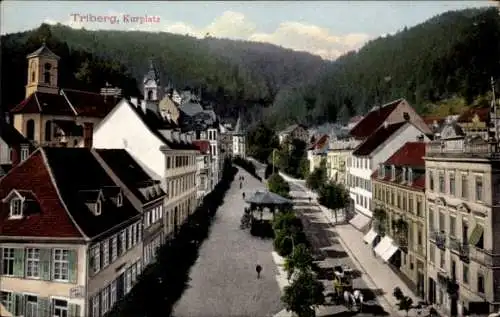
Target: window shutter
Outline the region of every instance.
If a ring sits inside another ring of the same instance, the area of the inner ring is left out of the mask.
[[[24,255],[25,250],[22,248],[16,248],[18,249],[14,249],[14,269],[13,267],[14,272],[14,276],[20,277],[24,277]]]
[[[77,283],[77,271],[78,273],[77,264],[77,251],[75,250],[69,250],[68,254],[69,266],[69,281],[72,283]]]
[[[40,275],[41,279],[46,280],[51,280],[51,265],[50,267],[52,254],[51,249],[40,249]]]
[[[37,298],[38,308],[38,316],[41,317],[50,317],[51,315],[51,311],[50,302],[49,298],[45,298],[39,297]]]
[[[15,299],[15,315],[24,315],[24,311],[25,305],[24,297],[22,294],[16,293],[13,295],[15,296],[14,301]]]
[[[69,317],[80,317],[80,305],[75,304],[71,303],[69,303]]]

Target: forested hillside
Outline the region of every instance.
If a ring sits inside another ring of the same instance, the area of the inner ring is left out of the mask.
[[[449,99],[461,107],[470,105],[474,98],[490,90],[490,76],[500,79],[500,17],[496,8],[486,9],[472,9],[445,13],[414,27],[402,30],[393,35],[372,40],[357,52],[350,52],[334,62],[324,61],[319,57],[286,49],[270,44],[228,40],[208,37],[203,39],[167,33],[77,30],[61,25],[43,25],[36,30],[2,36],[2,106],[12,105],[24,98],[24,86],[26,82],[26,55],[39,47],[45,38],[52,51],[61,56],[60,75],[60,86],[98,91],[106,81],[124,89],[126,95],[136,95],[150,58],[154,58],[165,84],[170,82],[180,89],[186,86],[202,89],[204,98],[213,101],[217,112],[224,117],[235,117],[240,109],[244,112],[247,124],[264,120],[274,127],[297,121],[310,124],[346,119],[357,113],[364,113],[374,105],[395,98],[404,97],[421,112],[435,110],[433,104],[447,106]],[[450,107],[445,112],[456,112],[457,107]]]
[[[279,92],[267,118],[274,118],[273,123],[302,120],[308,123],[347,118],[356,113],[362,113],[372,108],[374,104],[396,98],[404,97],[421,112],[432,111],[432,105],[444,100],[463,99],[464,104],[471,104],[474,98],[491,90],[490,77],[493,76],[500,81],[500,16],[495,8],[489,9],[472,9],[444,13],[414,27],[400,31],[394,35],[372,40],[357,52],[352,52],[341,57],[329,66],[325,76],[321,77],[316,83],[297,89],[286,89]],[[446,107],[446,102],[439,105]],[[285,113],[289,118],[284,118]]]

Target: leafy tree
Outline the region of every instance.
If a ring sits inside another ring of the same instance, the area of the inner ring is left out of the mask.
[[[301,220],[294,214],[293,210],[289,211],[281,212],[277,213],[273,221],[273,230],[278,231],[284,231],[288,233],[302,231],[303,227]]]
[[[304,244],[296,245],[292,252],[285,260],[284,267],[288,274],[288,278],[289,280],[295,271],[295,270],[304,271],[311,269],[314,260],[310,251]]]
[[[386,211],[380,208],[376,208],[373,212],[374,224],[374,229],[379,235],[384,236],[386,232],[387,228],[386,227],[387,219],[387,215]]]
[[[325,184],[327,180],[327,176],[326,161],[325,159],[321,159],[320,166],[314,169],[312,173],[310,174],[306,180],[306,184],[310,189],[314,190],[318,190]]]
[[[399,303],[397,303],[399,310],[403,310],[406,312],[406,316],[408,316],[409,312],[413,307],[413,301],[411,297],[407,296],[404,295],[404,294],[399,287],[396,287],[393,292],[393,295]]]
[[[263,123],[259,123],[255,128],[250,131],[247,138],[248,150],[248,154],[258,160],[262,162],[267,162],[268,158],[272,155],[272,150],[278,147],[278,139],[276,135],[273,130]]]
[[[302,157],[299,164],[299,169],[298,174],[299,174],[301,179],[307,179],[308,175],[309,177],[310,168],[310,164],[308,159],[306,158],[308,157]]]
[[[282,299],[286,309],[295,313],[300,317],[315,317],[315,307],[324,304],[325,298],[323,293],[325,289],[323,283],[316,278],[310,271],[302,271],[299,275],[289,286],[285,287]]]
[[[330,181],[319,189],[319,193],[318,202],[322,205],[332,210],[334,213],[334,215],[337,222],[338,210],[345,209],[348,205],[350,197],[348,192],[346,188],[341,184],[335,183]]]
[[[269,191],[277,194],[283,197],[289,197],[290,187],[288,183],[277,173],[275,173],[270,176],[267,181],[268,183],[268,187]]]

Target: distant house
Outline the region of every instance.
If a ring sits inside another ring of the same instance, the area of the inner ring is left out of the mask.
[[[329,145],[329,141],[330,137],[325,134],[320,136],[319,136],[315,142],[307,148],[307,157],[309,162],[310,168],[310,172],[314,171],[314,169],[319,167],[322,160],[326,158],[328,153]]]
[[[470,108],[463,112],[456,120],[458,124],[463,130],[466,135],[471,136],[480,136],[484,139],[488,140],[488,134],[490,118],[490,107],[483,107],[479,108]]]
[[[58,76],[59,58],[45,44],[37,50],[27,56],[28,62],[28,79],[26,87],[26,98],[11,110],[13,117],[13,125],[21,134],[36,145],[60,147],[75,147],[83,141],[91,145],[92,141],[92,130],[94,125],[102,120],[118,101],[115,97],[89,92],[63,88],[58,87]]]
[[[233,156],[238,156],[244,158],[246,157],[246,135],[242,128],[241,119],[241,115],[239,115],[234,129],[232,132],[232,152]]]
[[[215,184],[211,174],[212,173],[211,164],[212,158],[210,150],[210,142],[207,140],[196,140],[192,142],[198,149],[202,155],[197,156],[197,170],[196,175],[197,197],[199,203],[203,197],[213,190]]]
[[[0,250],[3,257],[0,288],[2,303],[12,316],[71,316],[75,317],[102,316],[119,300],[129,292],[142,271],[142,235],[141,214],[123,193],[122,189],[114,182],[87,148],[39,148],[26,160],[15,167],[0,182],[0,196],[2,207],[0,211]]]
[[[309,133],[307,129],[304,125],[300,124],[295,124],[289,126],[285,129],[281,131],[278,133],[279,143],[281,144],[286,141],[284,140],[291,139],[289,140],[297,139],[302,141],[308,144],[310,139],[309,138]]]
[[[10,124],[0,119],[0,178],[7,173],[10,169],[26,159],[34,148],[29,140],[28,140]]]

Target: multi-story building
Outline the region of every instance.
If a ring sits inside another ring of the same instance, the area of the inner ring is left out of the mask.
[[[35,145],[59,147],[74,147],[84,143],[92,143],[92,127],[103,119],[117,102],[116,97],[58,87],[58,76],[59,58],[44,44],[39,49],[27,56],[28,62],[28,79],[26,87],[26,99],[12,109],[13,124],[16,129]]]
[[[288,139],[290,140],[297,139],[301,140],[307,144],[309,144],[310,139],[308,130],[307,129],[304,125],[300,124],[295,124],[289,126],[283,130],[278,133],[279,143],[282,144]]]
[[[164,206],[164,229],[168,228],[171,223],[174,233],[193,211],[196,205],[196,196],[197,190],[195,181],[196,169],[196,157],[199,152],[192,143],[193,138],[192,134],[182,134],[173,122],[148,106],[155,106],[151,103],[135,105],[124,99],[120,102],[116,106],[101,123],[97,125],[93,135],[95,148],[101,148],[126,149],[141,166],[152,178],[161,182],[162,189],[168,194]]]
[[[197,197],[198,203],[210,192],[212,191],[215,185],[211,174],[211,160],[210,143],[206,140],[196,140],[192,142],[197,147],[201,154],[197,156],[196,187],[197,185]]]
[[[161,189],[161,182],[150,177],[131,156],[125,149],[92,149],[94,156],[114,182],[118,184],[122,190],[123,194],[127,197],[135,208],[141,212],[143,229],[142,234],[143,251],[142,256],[142,263],[144,268],[155,260],[155,256],[157,249],[165,243],[168,236],[173,233],[173,224],[169,221],[163,222],[164,212],[164,202],[167,194]]]
[[[347,168],[352,152],[357,146],[360,143],[346,135],[341,136],[337,136],[330,141],[329,148],[327,155],[327,175],[329,179],[337,183],[343,184],[347,189]]]
[[[225,158],[231,158],[233,155],[233,147],[232,143],[233,139],[232,134],[232,129],[231,124],[228,123],[224,124],[219,124],[220,138],[220,151],[223,162]]]
[[[377,170],[372,176],[373,199],[374,217],[370,231],[364,236],[364,241],[374,247],[374,252],[385,261],[390,263],[401,271],[407,277],[418,296],[425,299],[426,269],[426,246],[427,236],[425,216],[425,164],[424,159],[426,142],[407,142],[387,160],[380,164]]]
[[[29,140],[26,139],[23,135],[7,122],[0,118],[0,178],[7,173],[10,169],[26,159],[34,148]]]
[[[241,123],[241,115],[239,115],[234,129],[232,132],[232,152],[233,156],[238,156],[244,158],[246,158],[246,135],[242,128]]]
[[[348,167],[348,184],[351,198],[354,200],[354,207],[356,215],[351,221],[352,225],[361,230],[365,228],[369,223],[372,216],[372,187],[371,176],[380,164],[385,161],[407,142],[422,139],[428,140],[421,130],[408,121],[391,124],[384,124],[379,128],[353,151],[351,157]]]
[[[328,150],[329,150],[329,136],[325,134],[320,136],[307,150],[307,158],[309,162],[309,172],[313,172],[315,168],[318,168],[323,160],[326,162]]]
[[[453,316],[461,316],[476,314],[486,314],[499,311],[500,293],[500,241],[498,216],[500,212],[500,157],[497,133],[491,133],[488,140],[484,140],[480,135],[466,136],[459,124],[453,123],[444,127],[440,139],[427,144],[425,160],[426,174],[427,226],[429,239],[427,249],[428,282],[427,289],[428,301],[436,305],[443,313]]]
[[[3,306],[14,316],[96,317],[104,315],[116,301],[129,292],[142,269],[142,235],[141,214],[123,194],[122,190],[108,175],[88,149],[39,148],[29,158],[12,169],[0,182],[0,195],[2,206],[0,213],[0,245],[2,257],[0,291]]]

